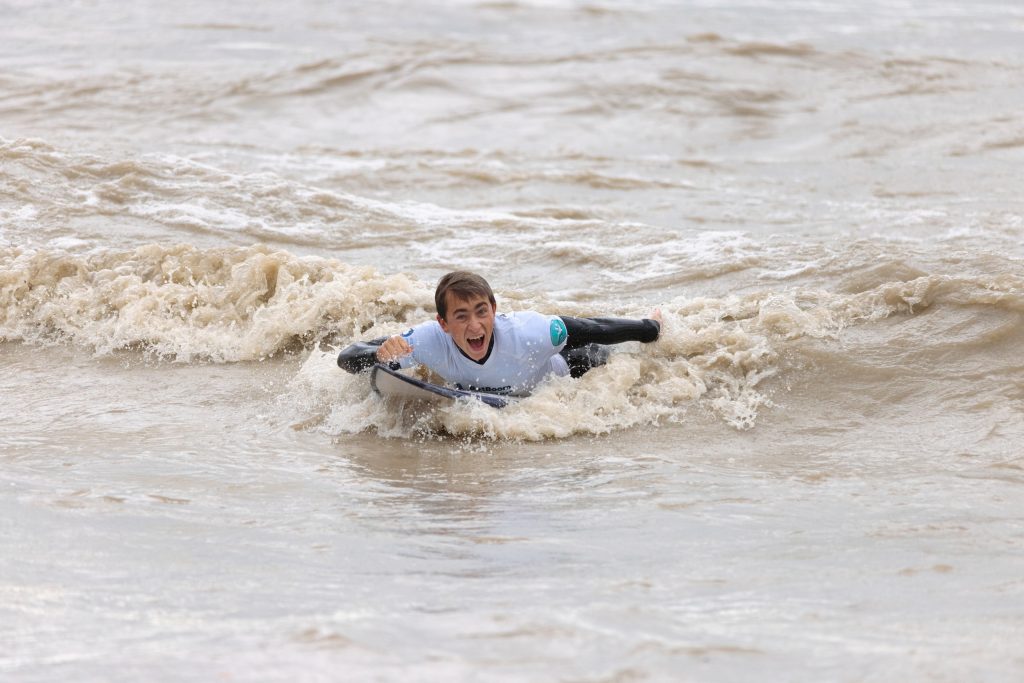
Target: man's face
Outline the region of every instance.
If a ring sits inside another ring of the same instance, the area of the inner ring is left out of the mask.
[[[470,358],[478,361],[485,357],[489,348],[493,331],[496,308],[486,296],[478,296],[467,299],[459,299],[450,291],[446,294],[447,318],[437,317],[439,323],[444,331],[451,336],[456,345]]]

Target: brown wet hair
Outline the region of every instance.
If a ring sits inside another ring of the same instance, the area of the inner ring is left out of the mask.
[[[449,291],[459,300],[468,300],[475,297],[487,297],[492,306],[496,306],[496,301],[490,285],[482,276],[466,271],[455,271],[442,276],[437,285],[435,292],[435,306],[438,314],[442,319],[447,320],[447,295]]]

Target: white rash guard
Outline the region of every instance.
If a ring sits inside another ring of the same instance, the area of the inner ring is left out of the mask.
[[[465,356],[436,320],[417,325],[402,335],[413,348],[412,353],[399,360],[400,367],[406,368],[419,364],[426,365],[450,383],[460,388],[516,396],[526,395],[549,374],[563,376],[570,373],[565,359],[558,354],[565,346],[567,338],[566,326],[558,316],[526,311],[495,315],[492,347],[484,362],[479,363]]]

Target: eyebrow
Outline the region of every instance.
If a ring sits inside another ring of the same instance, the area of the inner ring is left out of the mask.
[[[465,312],[468,313],[471,309],[467,306],[464,306],[456,308],[452,311],[452,315],[454,315]],[[479,302],[472,310],[479,310],[483,307],[489,306],[487,302]]]

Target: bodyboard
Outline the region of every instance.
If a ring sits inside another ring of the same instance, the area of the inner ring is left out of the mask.
[[[435,384],[404,375],[380,364],[375,364],[371,372],[370,383],[374,391],[383,397],[431,402],[442,402],[453,401],[464,398],[478,400],[492,407],[499,408],[505,407],[514,400],[508,397],[484,392],[478,392],[452,388]]]

